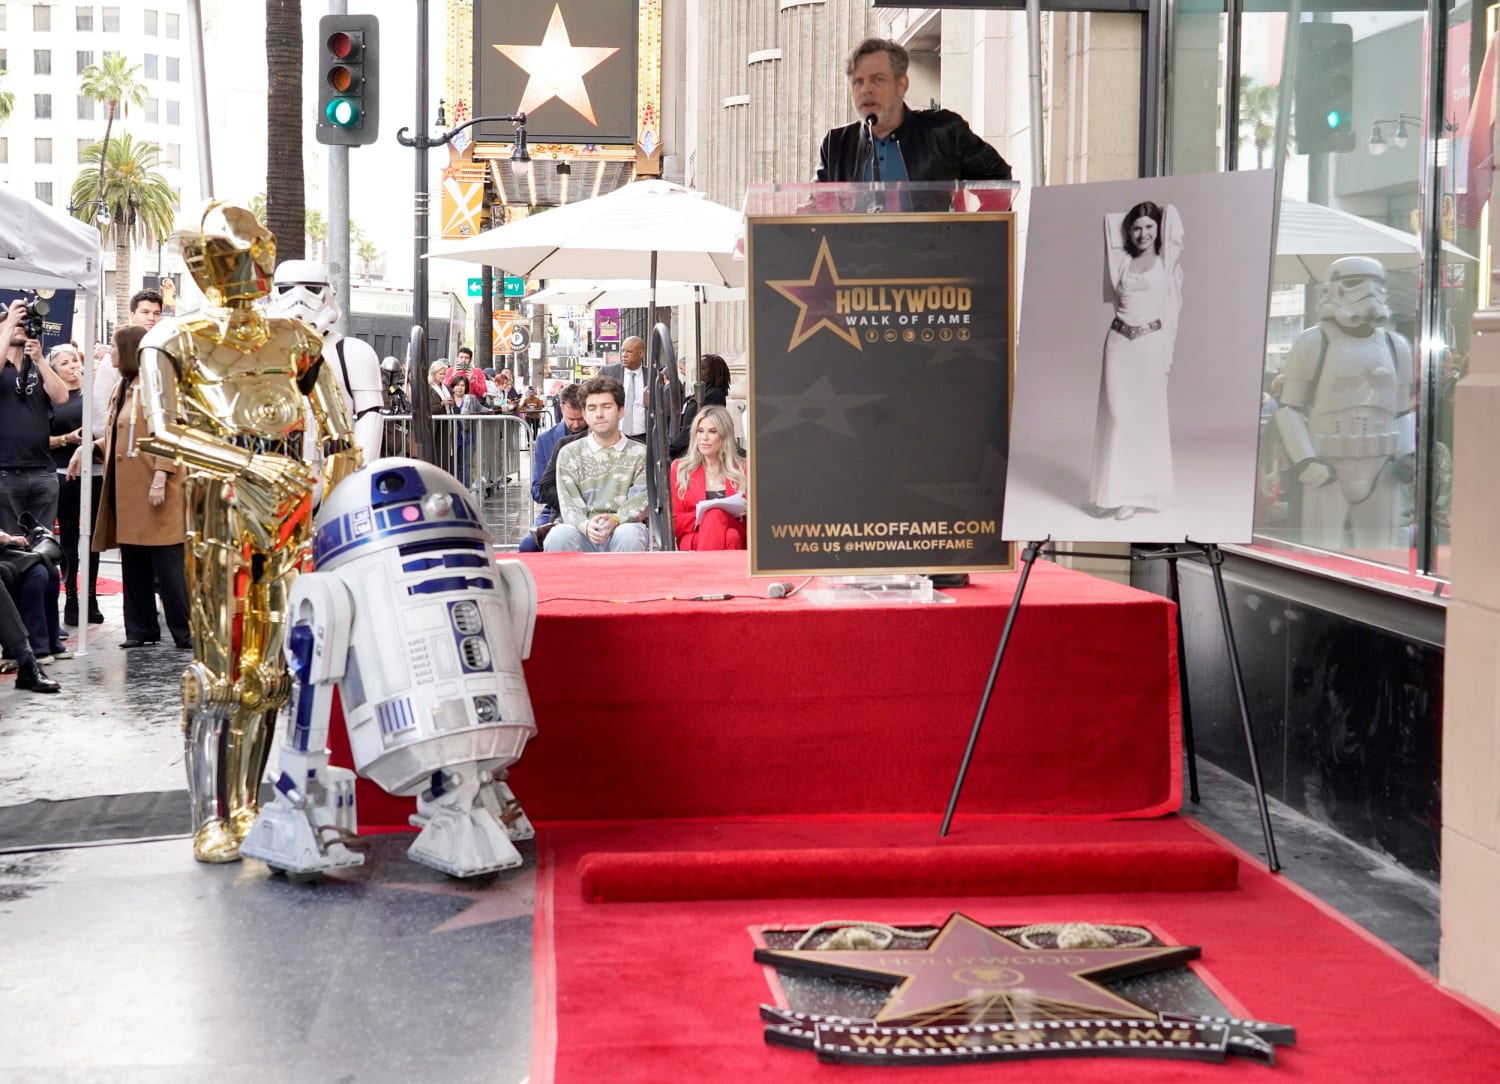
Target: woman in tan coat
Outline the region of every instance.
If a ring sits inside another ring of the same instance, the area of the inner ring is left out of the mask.
[[[140,344],[147,329],[132,325],[118,330],[113,339],[120,379],[110,397],[105,432],[97,443],[104,450],[105,464],[93,550],[100,552],[118,545],[121,555],[126,649],[159,642],[161,635],[155,599],[159,592],[169,631],[178,649],[192,647],[185,577],[185,526],[181,476],[174,460],[135,451],[135,441],[147,434],[146,422],[139,392]],[[70,470],[81,469],[81,458],[76,455]]]

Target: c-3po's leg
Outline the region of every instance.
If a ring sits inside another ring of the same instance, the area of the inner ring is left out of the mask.
[[[202,862],[229,862],[239,858],[239,842],[250,829],[258,811],[258,788],[266,767],[277,714],[289,699],[290,683],[281,655],[283,609],[304,552],[305,522],[276,539],[280,547],[271,555],[256,550],[230,497],[230,484],[197,474],[189,479],[188,496],[194,528],[186,553],[195,659],[183,674],[184,725],[187,738],[188,773],[195,827],[194,854]]]
[[[186,569],[195,660],[182,675],[183,718],[188,780],[194,827],[194,856],[203,862],[229,862],[238,859],[238,840],[231,827],[231,781],[239,777],[238,764],[242,755],[243,725],[239,722],[234,687],[234,644],[240,591],[248,576],[234,543],[227,483],[202,475],[190,475],[186,486],[191,528],[186,551]]]

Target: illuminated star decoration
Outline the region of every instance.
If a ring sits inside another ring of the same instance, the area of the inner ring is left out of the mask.
[[[492,47],[526,72],[530,78],[516,112],[529,114],[551,99],[557,98],[594,126],[598,123],[582,77],[618,51],[618,47],[573,47],[559,6],[555,5],[541,45],[496,44]]]
[[[828,240],[825,236],[821,241],[810,277],[806,280],[768,280],[766,284],[797,305],[799,310],[797,324],[788,347],[789,353],[821,328],[826,327],[858,349],[863,350],[858,331],[841,321],[836,311],[836,289],[841,284],[829,249]]]
[[[756,399],[758,404],[774,408],[779,412],[776,418],[758,429],[758,434],[763,437],[781,430],[794,428],[804,422],[815,424],[847,437],[854,438],[856,434],[847,417],[849,410],[887,397],[882,395],[844,394],[836,393],[828,376],[822,376],[801,393],[792,395],[775,395],[763,394]]]
[[[845,951],[756,949],[755,960],[775,967],[878,983],[899,983],[875,1019],[877,1023],[898,1026],[927,1026],[1054,1019],[1112,1018],[1156,1019],[1156,1014],[1107,990],[1098,981],[1157,970],[1197,958],[1200,949],[1193,946],[1156,946],[1140,948],[1032,950],[955,911],[927,948]]]

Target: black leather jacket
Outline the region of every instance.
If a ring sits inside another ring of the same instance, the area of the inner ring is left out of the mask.
[[[904,117],[894,133],[910,181],[1011,180],[1011,168],[995,150],[976,135],[959,114],[942,109],[915,111],[904,107]],[[816,181],[849,181],[864,180],[854,172],[861,164],[862,124],[858,122],[828,131],[822,142]]]

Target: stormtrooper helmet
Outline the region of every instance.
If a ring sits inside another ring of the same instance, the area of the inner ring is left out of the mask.
[[[271,315],[297,319],[311,326],[322,336],[329,335],[341,314],[326,268],[317,262],[305,260],[286,260],[276,267],[268,311]]]
[[[1318,310],[1320,318],[1333,320],[1346,329],[1353,331],[1376,327],[1388,322],[1391,314],[1387,302],[1385,267],[1377,260],[1369,257],[1350,256],[1337,259],[1330,264],[1323,300]]]

